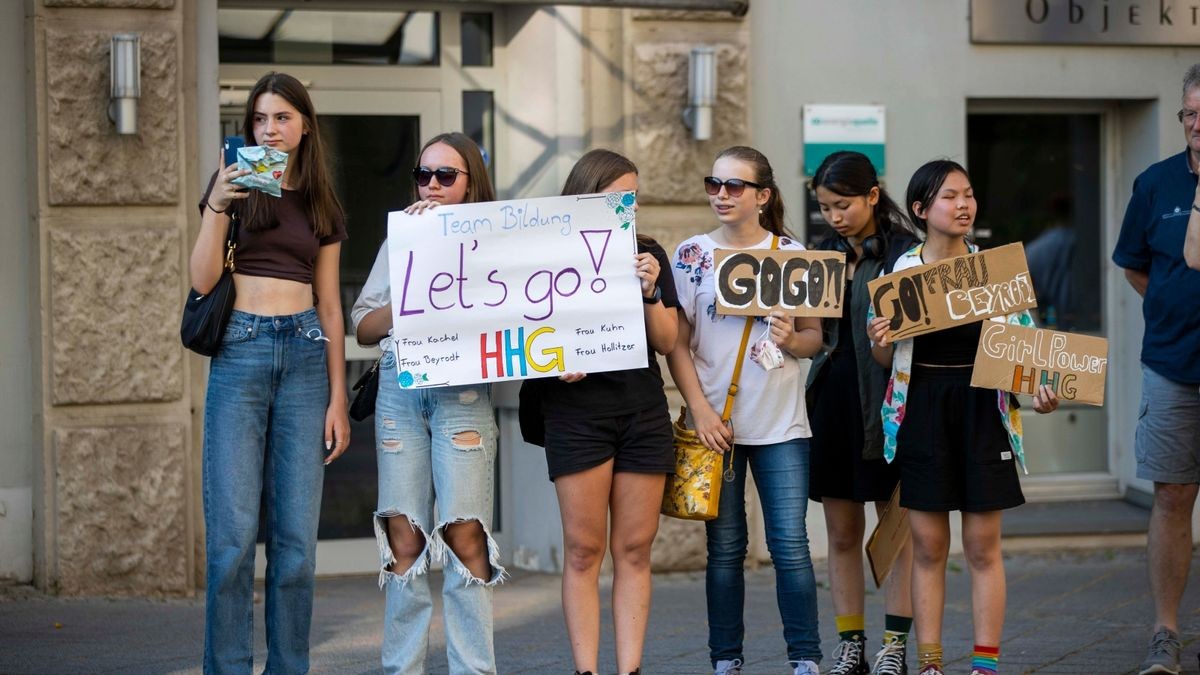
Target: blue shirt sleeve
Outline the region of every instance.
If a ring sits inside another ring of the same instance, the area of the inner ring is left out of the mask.
[[[1152,218],[1151,201],[1142,183],[1142,176],[1134,181],[1133,191],[1125,213],[1118,239],[1112,255],[1113,262],[1120,267],[1131,270],[1144,271],[1148,269],[1151,261],[1151,252],[1148,241],[1148,222]]]

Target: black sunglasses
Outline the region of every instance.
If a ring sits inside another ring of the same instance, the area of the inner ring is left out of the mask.
[[[456,182],[458,174],[469,175],[468,172],[452,167],[440,167],[436,169],[432,169],[424,166],[413,168],[413,176],[418,186],[423,187],[428,186],[432,179],[436,178],[438,183],[443,187],[450,187]]]
[[[747,186],[757,189],[763,189],[762,185],[756,183],[735,178],[728,179],[723,181],[713,176],[703,178],[705,191],[709,195],[716,196],[720,191],[722,186],[724,186],[728,195],[734,198],[740,197]]]

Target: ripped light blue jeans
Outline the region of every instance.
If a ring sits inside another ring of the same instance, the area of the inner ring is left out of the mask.
[[[432,606],[428,569],[434,560],[444,564],[443,613],[450,673],[496,673],[493,634],[493,588],[504,576],[497,545],[491,535],[497,431],[488,384],[409,390],[399,388],[393,352],[387,351],[380,365],[380,382],[375,418],[379,486],[375,528],[381,559],[380,585],[386,592],[382,664],[387,673],[417,675],[424,673]],[[444,535],[447,525],[474,520],[484,527],[492,573],[490,579],[475,578],[447,544]],[[391,570],[395,559],[388,540],[387,518],[404,515],[424,536],[425,548],[408,570]],[[478,432],[479,441],[462,442],[454,436],[464,432]]]

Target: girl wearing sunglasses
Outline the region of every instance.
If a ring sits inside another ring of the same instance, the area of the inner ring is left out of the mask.
[[[493,502],[492,474],[498,438],[488,384],[413,390],[399,387],[392,332],[388,254],[385,240],[352,313],[359,344],[379,344],[383,350],[375,415],[379,485],[375,529],[381,553],[380,587],[386,589],[385,621],[382,660],[385,672],[409,675],[424,674],[432,607],[428,570],[435,558],[444,563],[443,614],[450,672],[495,673],[492,596],[494,587],[503,577],[498,548],[490,533]],[[414,174],[416,201],[405,210],[411,214],[445,205],[493,201],[495,197],[484,160],[476,143],[457,131],[436,136],[423,145]]]
[[[823,503],[829,546],[829,577],[839,640],[827,675],[864,675],[868,672],[864,612],[863,540],[865,529],[864,503],[874,501],[878,512],[888,503],[899,479],[898,468],[884,461],[880,412],[889,372],[873,359],[866,331],[869,280],[890,272],[897,258],[918,242],[902,210],[883,189],[871,161],[860,152],[840,151],[826,157],[811,180],[822,215],[833,231],[817,248],[845,252],[847,266],[842,317],[822,319],[825,344],[809,371],[807,388],[812,429],[812,469],[809,485],[810,498]],[[913,623],[910,592],[911,546],[905,544],[887,581],[884,641],[870,668],[871,675],[904,675],[907,637]]]
[[[788,664],[796,675],[815,675],[821,658],[815,582],[805,526],[810,433],[804,403],[799,360],[814,355],[822,344],[818,319],[790,319],[777,312],[754,321],[751,343],[767,338],[782,351],[782,366],[768,370],[755,362],[756,350],[746,349],[730,426],[723,424],[719,411],[723,408],[742,340],[745,319],[716,314],[713,263],[714,249],[803,249],[785,230],[783,204],[768,159],[754,148],[735,146],[720,153],[703,184],[719,227],[684,241],[675,252],[673,272],[682,312],[675,349],[668,356],[668,366],[688,406],[688,423],[707,447],[724,455],[725,470],[733,472],[733,480],[722,485],[717,518],[706,523],[708,561],[706,585],[710,656],[716,675],[739,675],[743,661],[744,563],[747,551],[745,484],[747,468],[753,470],[764,516],[767,543],[776,573],[778,605],[784,627]]]
[[[562,578],[563,611],[577,675],[599,673],[600,614],[599,575],[606,547],[613,557],[612,606],[618,673],[635,675],[639,672],[651,598],[651,547],[657,531],[665,477],[675,466],[670,420],[656,353],[667,354],[676,344],[678,303],[666,253],[654,239],[638,234],[636,259],[630,261],[641,283],[649,362],[643,368],[585,375],[574,373],[552,378],[524,381],[521,392],[522,416],[539,415],[544,418],[544,444],[550,476],[557,494],[562,520],[565,559]],[[586,153],[572,169],[563,186],[562,195],[637,191],[638,173],[632,161],[612,151],[597,149]]]
[[[892,369],[882,408],[885,459],[899,461],[902,506],[908,508],[913,540],[912,597],[918,645],[919,675],[943,675],[941,631],[945,598],[945,577],[950,538],[949,511],[961,511],[963,546],[972,581],[972,609],[975,647],[971,667],[972,675],[996,675],[1006,598],[1005,574],[1001,552],[1001,511],[1024,503],[1015,464],[1024,468],[1020,417],[1013,397],[1005,392],[969,386],[982,322],[962,325],[892,343],[889,333],[890,317],[876,317],[868,305],[868,330],[877,362]],[[895,263],[895,272],[978,251],[968,239],[977,211],[974,193],[966,169],[951,160],[936,160],[920,167],[909,182],[906,201],[911,222],[926,234],[925,242],[904,253]],[[1058,400],[1050,386],[1042,385],[1033,400],[1035,412],[1047,413],[1057,409]],[[992,319],[1026,327],[1034,324],[1028,310]]]

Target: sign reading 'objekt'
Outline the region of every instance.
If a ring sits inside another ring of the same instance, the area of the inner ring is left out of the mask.
[[[458,385],[558,375],[567,372],[597,372],[646,367],[647,359],[643,305],[634,263],[636,249],[633,192],[440,206],[418,215],[389,213],[388,238],[394,338],[399,384],[403,388]]]
[[[1200,43],[1200,4],[1192,0],[972,0],[970,4],[971,41],[975,43],[1177,46],[1193,47]]]

